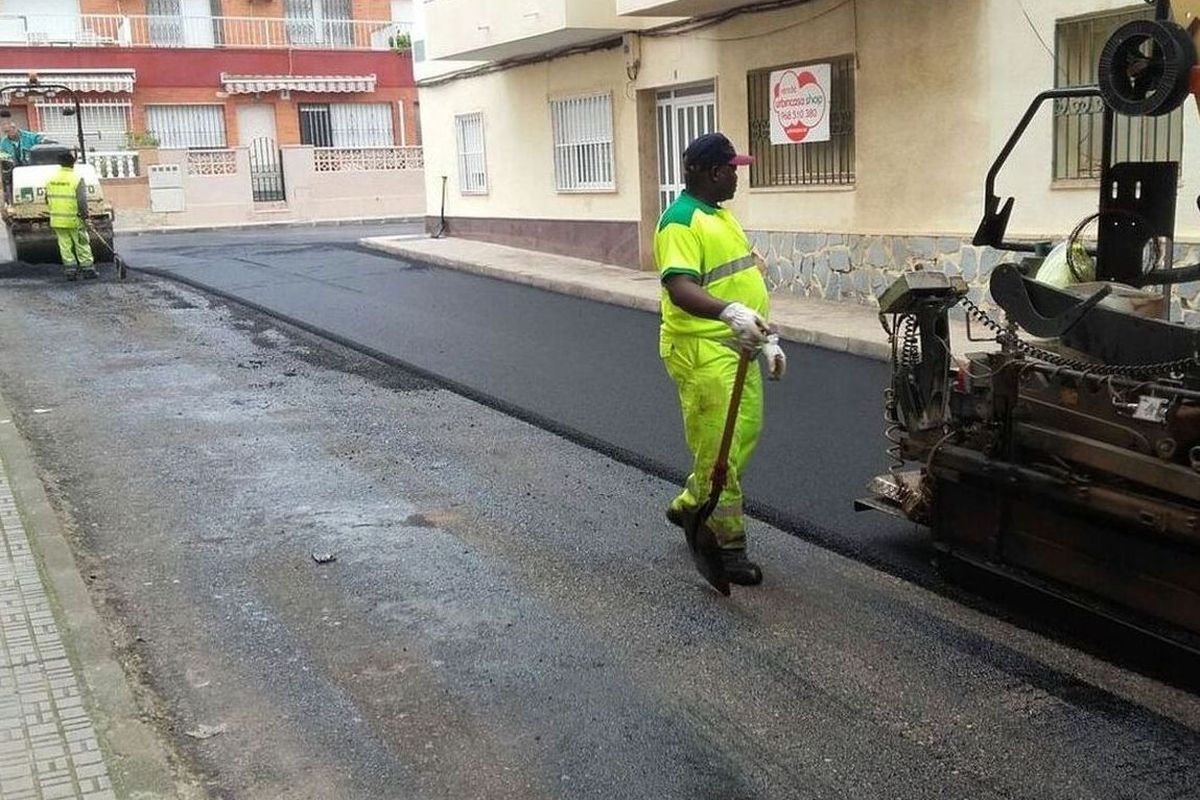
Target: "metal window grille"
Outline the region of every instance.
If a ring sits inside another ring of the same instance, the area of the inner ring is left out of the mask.
[[[610,94],[595,94],[551,101],[556,187],[559,192],[586,191],[615,191],[612,99]]]
[[[301,144],[317,147],[330,147],[334,146],[329,104],[300,104],[299,109]]]
[[[340,46],[350,46],[353,42],[353,30],[351,6],[351,0],[319,0],[321,8],[321,17],[324,39],[324,43]]]
[[[333,147],[389,147],[395,145],[391,106],[387,103],[330,103],[330,114],[332,130]]]
[[[224,44],[224,32],[221,19],[221,0],[208,0],[204,13],[198,13],[197,9],[181,0],[146,0],[147,30],[150,44],[170,46],[210,46],[216,44]]]
[[[805,65],[801,64],[788,65],[752,72],[747,75],[748,89],[750,152],[757,160],[750,168],[751,187],[821,185],[851,185],[855,183],[855,70],[853,57],[846,56],[821,61],[832,64],[830,115],[831,139],[825,142],[779,145],[771,145],[771,118],[770,75],[774,71]]]
[[[299,107],[301,142],[312,146],[345,148],[364,147],[391,147],[395,144],[391,106],[386,103],[334,103],[330,104],[303,104]]]
[[[200,105],[149,105],[145,107],[147,131],[158,141],[160,147],[166,149],[219,149],[227,147],[223,105]]]
[[[1099,98],[1057,100],[1054,109],[1054,143],[1053,176],[1056,181],[1099,180],[1101,170],[1103,127],[1103,104]],[[1133,20],[1153,17],[1153,8],[1141,7],[1058,21],[1056,28],[1056,87],[1093,86],[1098,80],[1098,61],[1104,45],[1117,28]],[[1118,115],[1115,122],[1113,158],[1117,161],[1179,161],[1182,157],[1183,133],[1183,108],[1161,117],[1130,117]]]
[[[289,42],[296,45],[307,45],[326,44],[342,46],[349,46],[354,43],[354,30],[350,0],[284,0],[285,26]]]
[[[132,106],[127,101],[99,102],[82,103],[80,107],[80,119],[82,123],[85,147],[89,151],[125,151],[128,147],[128,133]],[[38,126],[47,137],[61,143],[74,145],[78,140],[77,122],[75,116],[63,116],[63,110],[74,107],[74,103],[51,102],[37,104]]]
[[[284,5],[285,26],[289,42],[293,44],[313,44],[317,42],[316,12],[314,6],[314,0],[285,0]]]
[[[148,29],[150,42],[155,44],[183,46],[184,42],[184,36],[181,0],[147,0]]]
[[[460,191],[464,194],[487,194],[487,176],[483,118],[480,112],[455,116],[455,121]]]

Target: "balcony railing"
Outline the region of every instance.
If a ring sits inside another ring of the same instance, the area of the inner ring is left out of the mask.
[[[95,167],[100,178],[104,179],[125,178],[133,178],[139,176],[139,154],[135,151],[116,151],[104,152],[88,151],[86,155],[88,163]]]
[[[374,50],[394,49],[410,36],[410,24],[386,21],[297,18],[267,18],[204,16],[97,15],[56,16],[51,15],[0,15],[0,45],[99,47],[204,48]]]
[[[423,149],[417,145],[416,146],[394,147],[314,148],[314,172],[351,172],[417,170],[424,168]]]

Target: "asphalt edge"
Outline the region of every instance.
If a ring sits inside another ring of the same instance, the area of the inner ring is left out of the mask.
[[[635,293],[593,286],[565,277],[552,277],[504,269],[477,262],[461,260],[409,249],[399,242],[384,240],[392,237],[370,237],[358,240],[359,247],[373,252],[473,274],[516,283],[552,292],[655,313],[660,310],[659,300],[640,296]],[[832,334],[817,329],[784,323],[776,323],[780,334],[785,340],[880,361],[890,361],[891,349],[887,343]]]
[[[405,215],[381,217],[325,219],[301,221],[270,221],[181,226],[149,226],[124,228],[120,227],[114,228],[114,234],[137,236],[153,234],[174,233],[218,232],[269,229],[302,228],[328,226],[345,227],[384,224],[403,224],[424,222],[425,215]]]
[[[83,688],[88,714],[103,749],[115,795],[133,800],[178,797],[174,773],[157,731],[145,720],[107,633],[107,627],[94,606],[60,522],[40,480],[28,444],[18,429],[6,399],[0,393],[0,417],[8,422],[0,425],[0,462],[5,470],[41,576],[68,656]]]

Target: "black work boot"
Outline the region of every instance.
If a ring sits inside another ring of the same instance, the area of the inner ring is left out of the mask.
[[[669,523],[682,529],[686,527],[686,516],[687,512],[669,506],[666,511],[666,517]]]
[[[67,281],[76,281],[78,277],[78,270],[74,268],[69,268],[65,270],[65,276]]]
[[[85,279],[96,279],[99,277],[96,269],[92,266],[82,267],[82,277]]]
[[[731,583],[744,586],[755,586],[760,584],[764,578],[759,565],[749,560],[744,549],[721,549],[721,559],[725,575]]]

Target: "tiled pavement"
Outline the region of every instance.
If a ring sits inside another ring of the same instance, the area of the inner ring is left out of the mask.
[[[68,659],[6,474],[0,469],[0,586],[0,800],[50,800],[58,798],[86,798],[90,800],[116,800],[92,722],[83,704],[79,682]]]

